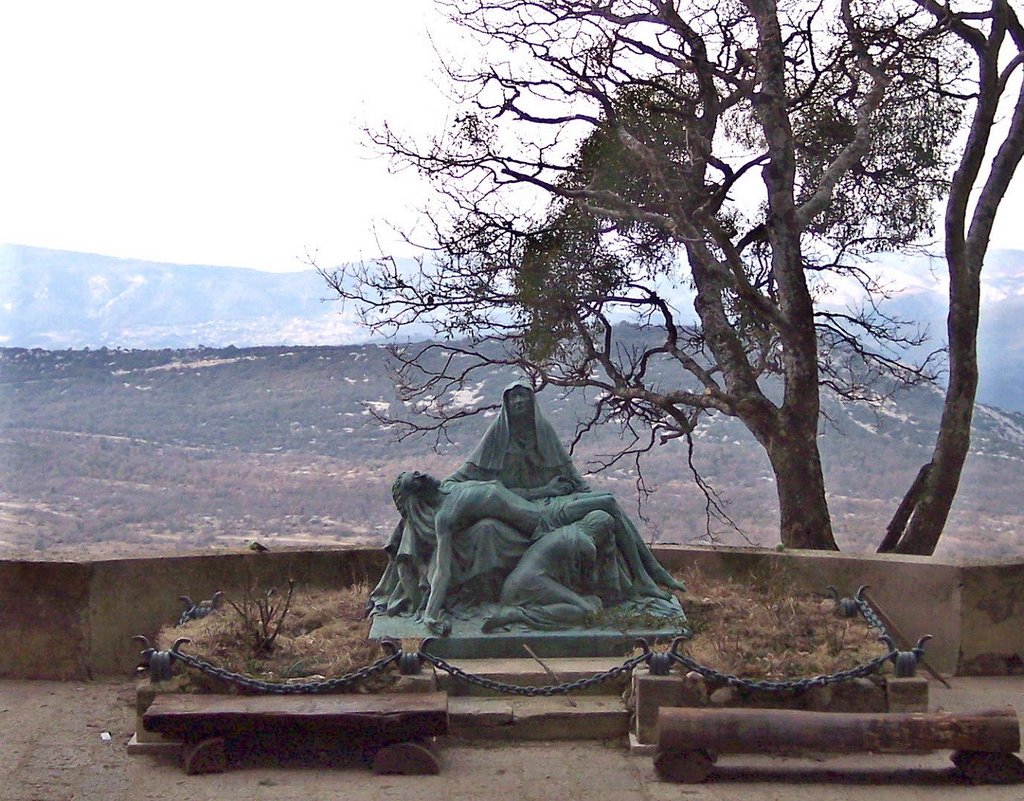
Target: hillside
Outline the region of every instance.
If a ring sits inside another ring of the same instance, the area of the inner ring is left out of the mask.
[[[357,324],[353,309],[323,301],[330,292],[316,270],[282,273],[205,265],[177,265],[0,243],[0,346],[52,349],[98,347],[157,348],[358,344],[368,341],[368,332]],[[993,250],[986,259],[979,340],[980,402],[1024,412],[1024,329],[1017,325],[1024,302],[1024,251]],[[930,333],[930,340],[918,355],[943,347],[947,298],[942,260],[878,253],[876,265],[865,265],[894,296],[882,305],[887,313],[914,323]],[[819,301],[840,311],[860,304],[858,288],[841,281]],[[684,285],[663,288],[680,310],[692,309],[692,297]],[[427,338],[430,331],[408,329],[403,336]],[[402,269],[415,270],[414,261],[401,262]]]
[[[190,548],[235,547],[254,537],[274,544],[380,543],[395,521],[389,485],[400,470],[421,469],[444,475],[468,454],[488,420],[480,414],[451,431],[450,441],[408,440],[401,444],[371,416],[371,407],[399,413],[384,347],[364,346],[326,347],[59,351],[0,349],[0,555],[18,553],[43,558],[86,552],[95,554],[172,552]],[[828,419],[821,440],[837,539],[846,550],[873,550],[899,498],[929,454],[941,404],[939,391],[923,388],[874,410],[826,400]],[[1024,516],[1018,504],[1024,487],[1024,415],[982,406],[977,414],[973,450],[949,528],[939,548],[943,555],[998,556],[1024,553]],[[696,466],[729,503],[728,510],[744,537],[718,524],[712,532],[721,543],[777,542],[774,489],[766,459],[738,424],[718,417],[698,432]],[[644,464],[645,479],[657,489],[644,504],[643,536],[656,541],[685,542],[707,537],[703,497],[692,483],[682,443],[674,442],[653,450]],[[566,441],[585,412],[586,399],[577,394],[564,399],[546,391],[539,400]],[[594,486],[613,491],[628,508],[636,508],[635,469],[624,463],[590,478]],[[495,403],[512,376],[495,369],[464,395],[446,400],[475,407]],[[620,442],[620,431],[607,427],[584,440],[575,457],[583,471]]]

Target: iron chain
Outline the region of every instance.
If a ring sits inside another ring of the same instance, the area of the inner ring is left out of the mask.
[[[790,680],[758,680],[746,679],[705,666],[686,656],[676,653],[674,649],[668,653],[672,659],[689,670],[696,672],[708,679],[744,689],[774,692],[801,692],[816,687],[821,687],[865,677],[877,671],[884,663],[892,658],[894,652],[887,653],[850,669],[829,674]]]
[[[424,661],[458,679],[487,689],[503,693],[531,697],[550,697],[588,688],[607,681],[630,671],[649,660],[649,652],[628,659],[619,665],[602,672],[570,682],[543,686],[531,686],[517,685],[498,681],[470,673],[438,657],[425,652],[421,646],[418,654]]]
[[[265,681],[219,667],[199,658],[176,651],[169,651],[173,656],[188,666],[200,671],[206,675],[229,682],[250,691],[269,694],[306,694],[329,693],[342,689],[358,681],[385,670],[400,658],[401,652],[393,652],[360,669],[335,678],[305,682],[284,683]]]
[[[881,638],[889,636],[881,620],[867,601],[863,596],[867,584],[859,589],[854,598],[860,612],[867,624],[878,631]]]

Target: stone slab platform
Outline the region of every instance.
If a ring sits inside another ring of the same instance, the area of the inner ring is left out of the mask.
[[[622,664],[625,657],[544,658],[544,664],[555,676],[550,675],[545,668],[532,658],[458,659],[452,663],[469,673],[494,681],[521,686],[543,686],[577,681],[606,671]],[[478,696],[495,695],[491,691],[455,678],[442,671],[437,671],[438,688],[447,691],[450,697],[473,695]],[[584,690],[574,691],[570,697],[577,698],[582,695],[620,696],[630,683],[630,673],[623,673],[613,678]]]
[[[625,738],[629,727],[629,715],[620,699],[614,697],[576,696],[570,700],[565,697],[539,698],[477,697],[456,697],[449,700],[450,735],[469,740],[527,741],[534,740],[604,740]]]
[[[682,633],[676,628],[623,630],[611,628],[541,632],[537,631],[494,632],[486,633],[481,631],[479,620],[471,621],[455,620],[450,635],[434,639],[429,646],[429,653],[445,659],[521,658],[529,655],[523,645],[527,646],[540,658],[571,657],[624,657],[630,653],[637,638],[642,637],[650,643],[670,641]],[[424,625],[407,618],[375,616],[368,637],[373,640],[389,638],[403,640],[421,640],[432,636]]]

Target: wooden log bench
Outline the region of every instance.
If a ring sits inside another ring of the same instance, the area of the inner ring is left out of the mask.
[[[188,774],[221,772],[228,766],[228,755],[250,754],[255,747],[273,754],[291,755],[313,747],[338,749],[338,753],[359,753],[377,773],[438,774],[441,768],[431,738],[448,733],[448,704],[445,692],[351,695],[270,695],[256,696],[172,694],[158,695],[142,718],[145,731],[156,732],[183,742],[183,765]]]
[[[860,752],[917,753],[946,749],[953,750],[952,760],[960,776],[973,783],[1007,783],[1024,780],[1024,764],[1014,754],[1020,750],[1020,730],[1017,714],[1011,706],[1003,709],[961,713],[837,713],[766,709],[661,708],[658,718],[654,764],[658,774],[667,781],[692,783],[705,781],[720,754],[856,753]]]

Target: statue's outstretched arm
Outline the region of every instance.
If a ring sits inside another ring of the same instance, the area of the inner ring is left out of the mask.
[[[424,623],[432,633],[442,636],[448,635],[451,629],[450,623],[443,619],[443,611],[451,576],[453,528],[451,522],[443,512],[439,512],[435,519],[436,545],[435,564],[430,583],[430,590],[424,614]]]

